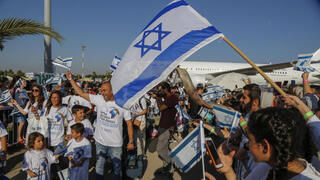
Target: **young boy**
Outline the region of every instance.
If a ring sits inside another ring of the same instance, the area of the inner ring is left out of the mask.
[[[82,136],[85,130],[83,124],[79,123],[77,123],[71,126],[71,133],[72,139],[68,142],[67,147],[68,147],[67,152],[65,155],[69,160],[69,166],[71,170],[70,171],[69,176],[70,180],[88,180],[88,176],[89,160],[92,157],[91,152],[91,144],[87,139]]]
[[[80,123],[84,125],[84,129],[83,137],[87,138],[89,140],[92,138],[93,134],[93,128],[90,121],[88,119],[84,119],[85,113],[84,111],[85,107],[80,105],[74,105],[72,108],[72,112],[74,119],[75,120],[70,121],[68,125],[67,135],[67,139],[70,140],[71,138],[71,126],[77,123]]]

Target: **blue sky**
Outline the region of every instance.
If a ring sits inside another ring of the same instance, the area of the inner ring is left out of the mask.
[[[186,0],[193,8],[206,18],[232,42],[250,58],[256,63],[275,63],[291,61],[296,58],[297,54],[315,52],[320,46],[320,0],[270,0],[266,1],[258,0]],[[73,72],[80,74],[81,64],[81,45],[87,46],[85,52],[86,72],[90,73],[94,71],[98,73],[105,73],[115,54],[121,57],[125,52],[129,45],[152,18],[171,1],[167,0],[60,0],[52,0],[52,25],[65,39],[62,44],[58,44],[53,39],[52,48],[53,59],[58,56],[67,57],[73,57],[74,61],[72,66]],[[43,71],[43,36],[24,36],[6,42],[4,51],[0,51],[0,70],[11,69],[16,70],[20,69],[25,72],[38,72]],[[43,22],[43,0],[0,0],[0,18],[11,17],[31,18]],[[242,58],[236,53],[222,40],[218,40],[201,49],[187,59],[189,60],[204,61],[245,62]]]

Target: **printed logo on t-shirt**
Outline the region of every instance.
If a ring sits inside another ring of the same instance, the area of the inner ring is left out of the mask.
[[[62,120],[63,118],[64,120],[64,117],[62,113],[58,113],[55,117],[57,120],[58,121]]]
[[[81,147],[77,147],[79,148],[74,148],[73,159],[76,163],[77,162],[81,160],[83,158],[84,154],[84,149]]]
[[[118,109],[113,108],[110,112],[111,117],[112,119],[116,117],[116,116],[120,114]]]
[[[78,100],[76,100],[75,102],[74,100],[74,105],[79,105],[80,104]]]

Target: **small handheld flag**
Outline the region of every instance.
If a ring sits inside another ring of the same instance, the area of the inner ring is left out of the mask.
[[[8,89],[4,91],[3,91],[0,97],[0,104],[9,102],[12,98],[11,94],[10,93],[9,89]]]
[[[238,123],[240,119],[241,115],[240,113],[236,111],[230,110],[226,108],[215,106],[213,106],[214,111],[215,115],[216,116],[218,121],[217,125],[222,128],[226,127],[227,128],[231,129],[231,131],[235,130],[238,126]]]
[[[62,59],[61,57],[57,57],[52,63],[55,65],[66,69],[69,70],[71,69],[72,61],[72,57],[68,58],[66,58]]]
[[[121,58],[117,56],[114,56],[114,58],[110,66],[110,70],[113,71],[115,71],[117,68],[121,60]]]
[[[201,152],[205,153],[206,149],[201,150],[201,146],[203,145],[203,140],[201,140],[201,135],[200,126],[198,126],[186,137],[170,152],[170,156],[175,164],[182,170],[185,172],[188,172],[200,159],[202,157]]]

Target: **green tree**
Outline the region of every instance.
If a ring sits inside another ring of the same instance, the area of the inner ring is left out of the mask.
[[[8,76],[14,77],[15,75],[14,71],[11,69],[9,69],[9,71],[7,73]]]
[[[46,28],[43,24],[33,20],[28,19],[14,18],[6,18],[1,20],[0,21],[0,50],[1,52],[4,48],[4,43],[8,40],[10,40],[16,37],[24,35],[35,35],[44,34],[49,36],[53,38],[58,42],[60,43],[63,39],[63,38],[59,33],[55,32],[53,28],[47,27]]]
[[[20,70],[19,69],[16,73],[17,76],[21,77],[25,76],[25,73]]]

